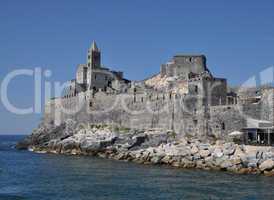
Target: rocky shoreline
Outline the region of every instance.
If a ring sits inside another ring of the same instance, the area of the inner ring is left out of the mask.
[[[211,140],[185,137],[179,136],[171,131],[165,131],[160,129],[142,130],[133,130],[102,125],[93,125],[88,128],[75,129],[72,123],[65,123],[57,127],[43,124],[29,136],[17,144],[17,149],[27,149],[35,152],[77,155],[89,155],[118,160],[130,161],[142,164],[167,165],[180,168],[193,168],[209,170],[220,170],[233,172],[241,174],[263,174],[269,176],[274,176],[274,148],[270,147],[260,147],[240,145],[230,142],[218,140]]]

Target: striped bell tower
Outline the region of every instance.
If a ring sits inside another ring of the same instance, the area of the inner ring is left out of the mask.
[[[93,42],[90,49],[88,50],[87,63],[87,67],[93,69],[97,69],[101,67],[101,53],[97,46],[96,42],[94,40]]]

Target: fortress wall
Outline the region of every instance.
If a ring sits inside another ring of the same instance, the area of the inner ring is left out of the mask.
[[[242,105],[243,113],[247,116],[254,119],[272,121],[270,122],[274,122],[273,119],[274,108],[273,99],[273,91],[272,89],[270,90],[263,90],[261,94],[261,100],[255,103],[244,102]]]
[[[245,118],[241,113],[238,106],[236,105],[231,105],[227,106],[214,106],[210,107],[210,125],[209,132],[214,135],[218,137],[222,137],[225,136],[234,131],[238,131],[242,128],[246,126],[246,122]]]
[[[204,80],[204,85],[208,86],[210,89],[210,94],[206,95],[209,96],[210,96],[211,100],[210,99],[210,104],[211,106],[220,105],[225,105],[227,100],[226,96],[227,94],[227,84],[226,79],[222,79],[214,78],[213,80],[209,81]]]
[[[206,60],[205,56],[201,55],[195,56],[194,54],[193,56],[189,55],[176,55],[178,56],[174,56],[172,60],[168,63],[161,66],[161,75],[163,76],[165,75],[170,77],[171,76],[184,76],[184,78],[187,78],[187,75],[191,72],[196,74],[200,74],[207,70],[206,65]]]
[[[226,103],[227,86],[226,79],[220,79],[216,78],[212,79],[205,77],[196,77],[198,78],[194,78],[190,79],[188,84],[189,90],[189,94],[194,95],[194,96],[199,95],[203,96],[208,103],[208,104],[212,106],[221,105],[225,105]]]
[[[55,99],[46,105],[45,110],[45,122],[59,124],[67,119],[73,119],[80,123],[93,123],[116,124],[120,126],[139,129],[156,128],[161,128],[173,130],[177,133],[183,134],[200,136],[210,134],[221,137],[241,128],[245,126],[245,119],[241,114],[238,105],[222,106],[212,106],[208,108],[201,104],[202,100],[196,99],[197,102],[190,99],[188,103],[185,94],[183,98],[179,95],[172,94],[171,99],[169,94],[158,93],[144,94],[130,94],[108,95],[102,92],[98,92],[93,96],[86,93],[81,93],[77,96],[66,99]],[[62,104],[64,108],[75,107],[79,110],[77,113],[67,114],[62,111]],[[79,105],[83,106],[79,109]]]
[[[89,93],[81,93],[77,96],[66,99],[57,98],[46,104],[45,111],[45,121],[59,124],[67,119],[74,119],[80,123],[95,123],[116,124],[125,127],[142,129],[147,128],[161,128],[173,130],[177,133],[192,135],[204,135],[211,134],[218,137],[222,137],[234,131],[239,130],[246,126],[246,114],[255,117],[260,113],[265,112],[265,118],[273,117],[268,100],[272,97],[269,93],[262,97],[260,104],[239,105],[222,105],[206,107],[202,103],[203,99],[196,98],[196,99],[187,98],[187,95],[179,95],[157,92],[146,94],[129,94],[109,95],[103,92],[97,92],[94,96]],[[66,108],[69,108],[82,106],[77,113],[71,114],[64,113],[61,109],[61,104]],[[264,108],[263,112],[260,108]]]
[[[68,119],[73,119],[80,123],[90,122],[91,123],[103,123],[110,124],[114,123],[126,127],[142,129],[145,128],[156,128],[173,129],[176,133],[189,134],[200,134],[204,132],[204,125],[202,122],[205,120],[200,119],[202,115],[197,116],[191,111],[190,113],[184,110],[181,104],[181,97],[173,95],[171,99],[169,94],[156,93],[150,94],[137,94],[135,95],[131,94],[109,95],[98,92],[93,96],[83,95],[79,97],[73,97],[66,99],[56,99],[47,104],[47,111],[45,114],[45,121],[49,123],[54,123],[58,125]],[[70,108],[79,107],[79,105],[83,105],[77,113],[70,114],[62,112],[62,106],[65,108]]]
[[[241,105],[243,113],[247,116],[251,118],[261,120],[265,120],[273,122],[274,107],[273,100],[273,88],[268,88],[262,89],[254,88],[244,89],[246,88],[239,90],[238,92],[240,99],[239,101]]]

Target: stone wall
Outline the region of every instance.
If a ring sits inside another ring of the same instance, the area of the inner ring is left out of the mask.
[[[207,136],[208,134],[221,136],[242,127],[239,117],[234,110],[229,111],[228,107],[217,107],[213,110],[202,105],[202,100],[187,98],[186,94],[184,96],[162,93],[138,94],[131,94],[109,95],[103,92],[99,92],[94,95],[87,93],[82,93],[75,97],[67,99],[54,99],[46,107],[45,121],[52,123],[59,124],[67,119],[74,119],[79,123],[83,123],[87,122],[91,123],[116,124],[120,126],[140,129],[161,128],[173,131],[184,135],[199,136]],[[62,103],[64,108],[73,108],[80,111],[72,114],[61,111]],[[216,124],[220,125],[220,121],[225,121],[226,125],[225,131],[222,131]],[[222,109],[226,109],[225,113]]]
[[[76,82],[80,84],[86,84],[87,82],[87,72],[88,68],[87,68],[86,64],[82,64],[78,65],[78,66],[76,74]]]
[[[260,91],[259,92],[256,96],[258,100],[254,102],[249,102],[248,100],[250,99],[246,98],[244,102],[243,100],[241,105],[242,107],[242,111],[245,115],[247,117],[259,120],[266,120],[272,122],[274,122],[273,119],[274,108],[273,101],[273,89],[264,89]]]
[[[179,94],[156,91],[152,90],[140,92],[131,92],[119,94],[108,94],[104,92],[98,92],[94,94],[90,91],[80,93],[76,96],[68,98],[59,98],[51,100],[46,106],[45,111],[45,121],[49,123],[54,123],[58,125],[67,119],[73,119],[80,123],[88,122],[93,123],[116,124],[120,126],[139,129],[161,128],[170,130],[184,135],[201,136],[213,136],[217,138],[225,137],[230,133],[241,129],[246,126],[246,119],[250,117],[256,119],[273,120],[273,102],[270,100],[273,99],[273,90],[263,91],[262,96],[260,101],[256,103],[228,105],[225,104],[225,96],[223,96],[226,84],[222,79],[214,96],[218,97],[215,101],[214,106],[210,106],[207,100],[204,93],[196,93],[192,86],[205,87],[205,82],[212,84],[204,79],[189,81],[189,94]],[[62,111],[62,107],[77,110],[77,112],[69,113]]]
[[[207,71],[206,64],[206,57],[202,55],[175,55],[172,60],[166,64],[162,65],[161,68],[161,75],[164,76],[172,77],[175,76],[181,76],[186,79],[189,77],[187,77],[189,73],[200,74],[206,71]]]
[[[234,131],[240,130],[247,125],[246,124],[245,116],[242,115],[241,109],[242,108],[237,105],[224,105],[222,106],[211,106],[210,109],[210,128],[209,132],[218,138],[227,136],[230,133]]]
[[[110,86],[112,81],[113,79],[114,81],[115,77],[113,73],[112,73],[107,69],[102,68],[100,69],[95,69],[89,68],[88,73],[88,85],[91,85],[93,90],[100,90],[98,89],[106,90],[108,86]]]
[[[172,129],[177,132],[194,132],[198,134],[200,126],[196,120],[201,117],[199,111],[187,110],[189,109],[182,104],[182,97],[163,93],[145,94],[131,94],[109,95],[103,92],[99,92],[92,96],[92,94],[82,93],[75,97],[69,98],[58,98],[53,100],[47,104],[45,112],[45,120],[52,123],[59,124],[69,118],[76,119],[79,123],[87,121],[95,123],[107,123],[105,124],[115,123],[122,126],[141,129],[144,128],[150,128],[161,127],[167,129]],[[61,111],[62,107],[67,108],[71,108],[75,110],[79,110],[78,112],[71,114]]]
[[[196,96],[194,95],[199,95],[203,96],[205,101],[204,104],[207,104],[211,106],[221,105],[225,105],[226,104],[227,90],[227,86],[226,79],[215,78],[207,77],[197,77],[189,80],[188,85],[190,94]]]

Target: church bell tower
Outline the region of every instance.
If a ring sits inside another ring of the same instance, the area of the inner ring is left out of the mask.
[[[101,67],[101,53],[97,46],[95,41],[94,40],[91,47],[88,51],[87,66],[87,67],[91,69],[97,69]]]

